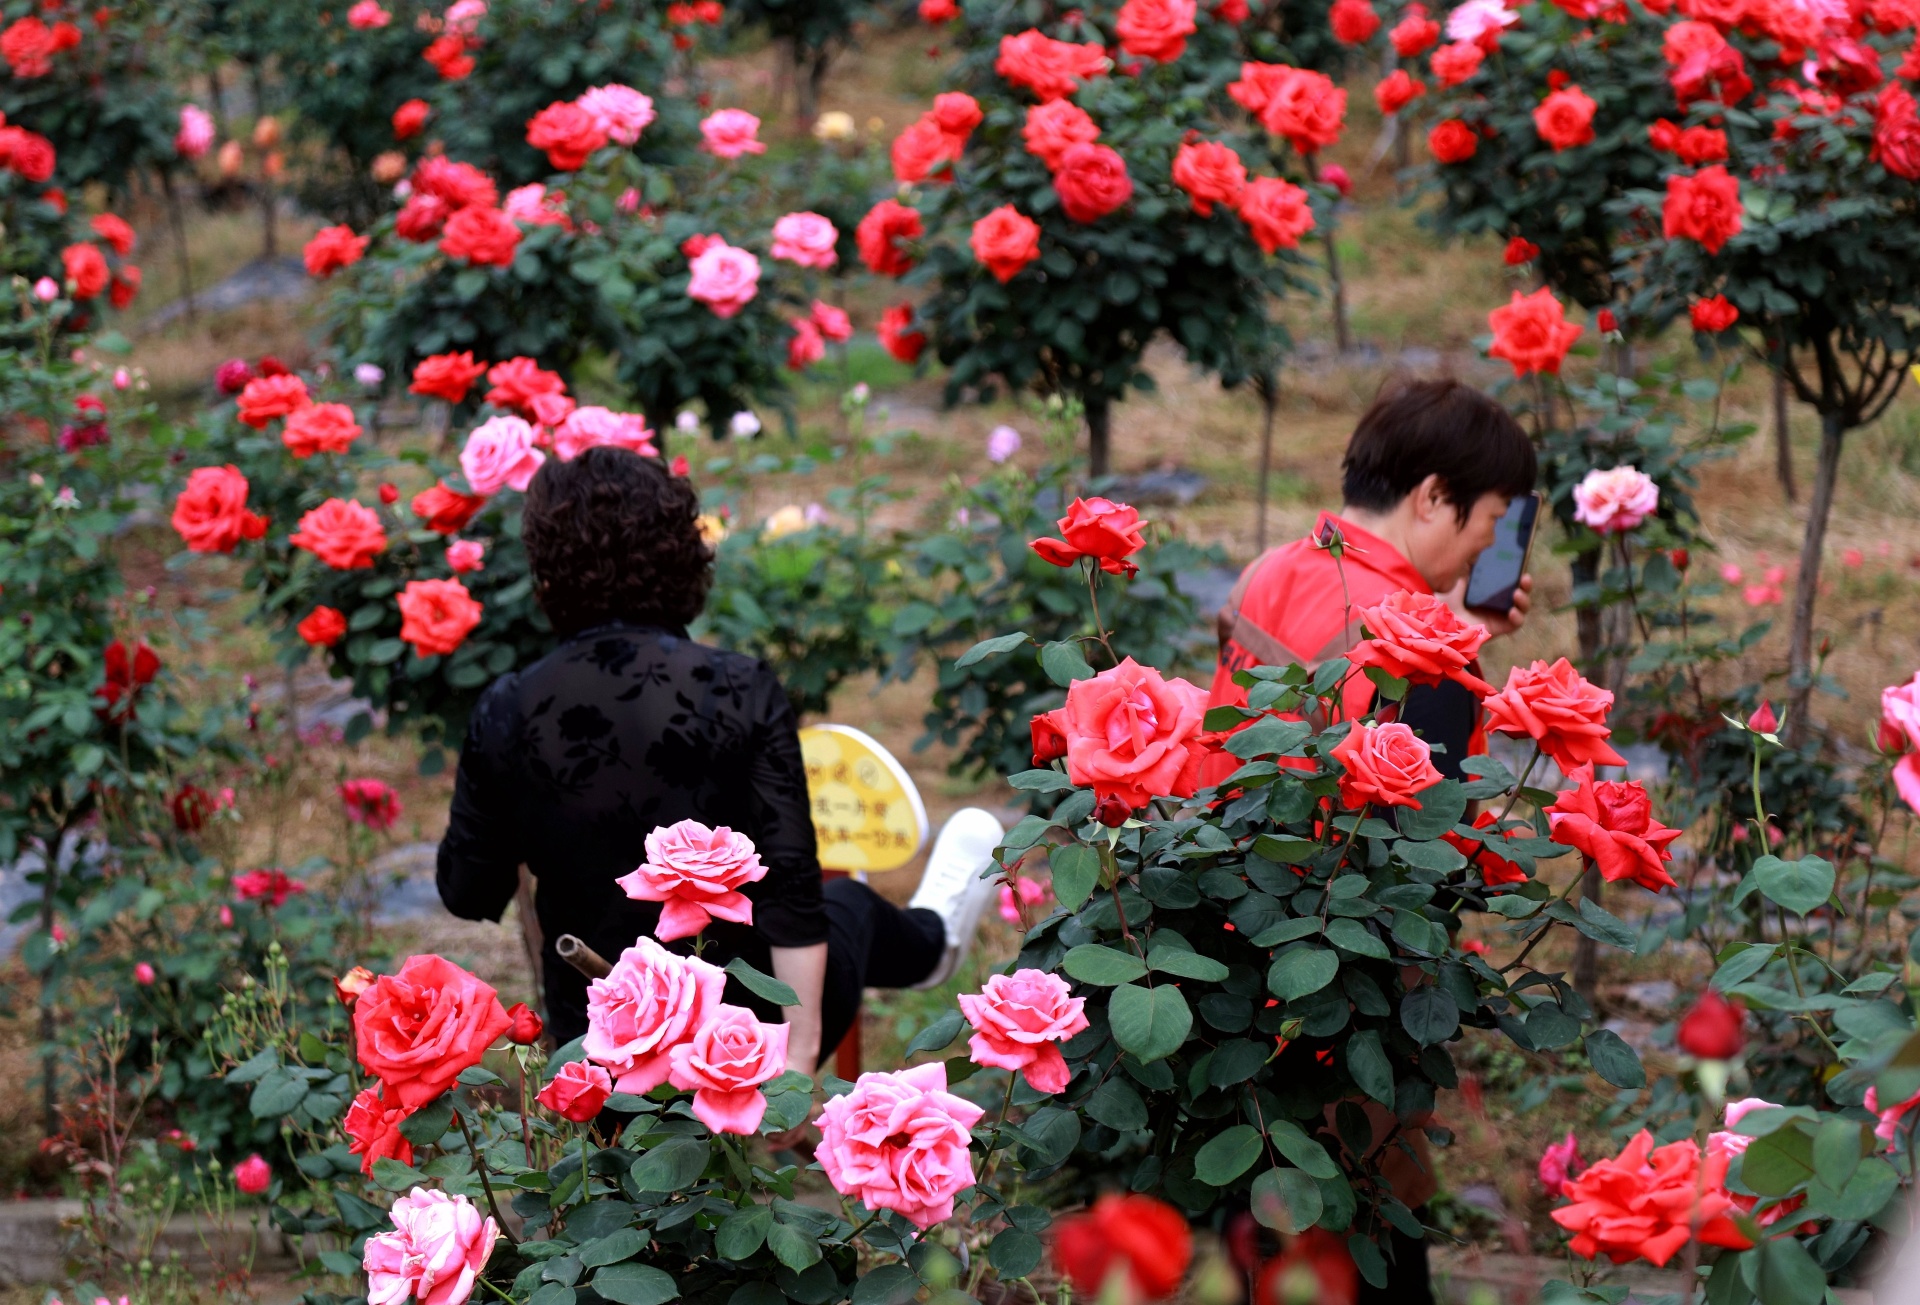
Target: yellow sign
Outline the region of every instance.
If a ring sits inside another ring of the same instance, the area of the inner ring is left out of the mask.
[[[910,775],[882,745],[859,729],[829,724],[799,730],[820,864],[828,870],[875,873],[898,869],[913,861],[930,832],[926,811]]]

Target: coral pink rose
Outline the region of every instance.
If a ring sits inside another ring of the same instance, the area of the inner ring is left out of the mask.
[[[1281,179],[1261,177],[1249,181],[1240,197],[1237,211],[1257,244],[1268,254],[1282,248],[1294,249],[1304,234],[1316,225],[1305,189]]]
[[[337,225],[322,229],[314,235],[303,249],[304,266],[309,275],[321,279],[328,278],[336,271],[349,267],[360,260],[369,242],[369,236],[356,236],[348,226]]]
[[[924,234],[924,224],[919,212],[892,199],[882,199],[862,218],[856,229],[856,239],[862,260],[872,272],[886,276],[901,276],[914,265],[914,258],[897,243],[902,240],[916,240]]]
[[[1203,217],[1211,215],[1215,202],[1232,208],[1238,203],[1247,179],[1246,169],[1237,153],[1230,147],[1218,142],[1200,141],[1181,144],[1170,169],[1173,182],[1188,194],[1195,212]]]
[[[1330,754],[1345,767],[1339,781],[1341,803],[1352,809],[1367,803],[1422,809],[1417,795],[1442,780],[1440,772],[1431,764],[1431,747],[1417,736],[1410,726],[1398,722],[1382,725],[1357,723]]]
[[[441,482],[415,496],[410,502],[410,510],[427,529],[445,535],[454,535],[466,527],[485,505],[486,499],[480,496],[460,494]]]
[[[1472,128],[1459,119],[1446,119],[1435,125],[1428,135],[1428,148],[1434,159],[1441,164],[1456,164],[1473,157],[1477,150],[1478,139]]]
[[[1538,660],[1525,667],[1512,667],[1505,688],[1483,700],[1488,730],[1534,739],[1548,757],[1569,775],[1582,764],[1625,765],[1624,759],[1608,743],[1611,731],[1606,719],[1614,694],[1585,680],[1563,656],[1550,665]]]
[[[1044,537],[1030,542],[1032,550],[1051,564],[1066,567],[1086,557],[1097,561],[1106,573],[1130,578],[1138,573],[1138,565],[1125,560],[1145,545],[1141,528],[1144,524],[1133,507],[1100,497],[1074,500],[1065,516],[1056,521],[1063,538]]]
[[[533,416],[533,401],[544,395],[565,393],[565,380],[557,373],[540,368],[532,358],[517,356],[502,363],[496,364],[486,371],[489,387],[485,397],[486,402],[496,407],[511,409],[523,416]]]
[[[1663,867],[1672,858],[1667,846],[1681,836],[1682,830],[1666,827],[1653,818],[1650,798],[1638,782],[1606,781],[1595,783],[1593,765],[1585,764],[1569,772],[1577,787],[1561,792],[1554,803],[1545,809],[1553,842],[1574,848],[1593,861],[1608,882],[1631,880],[1656,893],[1676,882]]]
[[[851,338],[852,328],[850,317],[844,310],[816,299],[811,306],[810,319],[824,339],[843,344]]]
[[[669,952],[651,937],[642,937],[622,954],[608,975],[590,981],[587,1000],[589,1029],[582,1047],[587,1056],[613,1073],[617,1091],[643,1095],[668,1080],[671,1049],[692,1038],[720,1005],[725,983],[725,971],[696,957],[682,957]]]
[[[248,381],[242,389],[236,402],[236,415],[241,422],[257,430],[262,429],[273,419],[287,416],[312,403],[306,385],[300,377],[290,374],[258,376]]]
[[[696,1093],[691,1106],[692,1114],[716,1134],[750,1135],[759,1130],[767,1102],[758,1087],[784,1072],[789,1038],[788,1025],[763,1023],[745,1009],[721,1003],[688,1041],[671,1048],[669,1078],[675,1088]]]
[[[446,550],[446,558],[449,568],[458,575],[482,571],[484,564],[484,544],[475,540],[456,540],[449,543]]]
[[[766,151],[767,146],[756,138],[761,119],[751,113],[736,109],[723,109],[712,114],[700,123],[703,147],[718,157],[731,160],[746,154],[760,154]]]
[[[457,579],[411,580],[395,600],[403,619],[399,638],[411,646],[419,657],[451,654],[482,619],[483,607]]]
[[[1575,519],[1602,534],[1623,533],[1636,527],[1657,511],[1660,492],[1654,480],[1636,467],[1624,466],[1590,470],[1574,488]]]
[[[582,167],[593,152],[607,145],[609,138],[598,117],[573,102],[563,101],[550,104],[534,115],[527,123],[526,140],[529,145],[546,153],[550,165],[557,171],[575,171]]]
[[[1529,876],[1519,864],[1500,855],[1488,843],[1449,831],[1441,836],[1465,857],[1473,868],[1478,870],[1484,886],[1493,887],[1526,882]],[[1505,839],[1534,837],[1534,828],[1522,822],[1509,822],[1516,826],[1502,831]],[[1496,821],[1496,813],[1491,809],[1480,811],[1472,823],[1473,828],[1482,830],[1490,828]]]
[[[293,413],[288,418],[282,432],[282,443],[295,458],[304,459],[318,452],[342,453],[349,450],[353,442],[363,431],[350,406],[339,403],[326,403],[307,406]]]
[[[1536,130],[1542,140],[1557,152],[1591,143],[1596,138],[1592,123],[1597,107],[1596,102],[1576,86],[1566,85],[1548,95],[1534,110],[1533,119]]]
[[[423,396],[439,398],[453,404],[462,402],[473,384],[487,369],[485,364],[476,363],[470,350],[458,353],[443,353],[426,357],[415,367],[409,387],[410,392]]]
[[[564,1065],[538,1093],[536,1098],[540,1104],[564,1118],[576,1123],[586,1123],[598,1115],[613,1091],[612,1079],[604,1067],[585,1061],[571,1061]]]
[[[347,20],[349,26],[357,30],[366,30],[382,28],[391,23],[391,14],[376,0],[358,0],[348,9]]]
[[[1109,63],[1106,49],[1096,41],[1077,44],[1056,40],[1034,28],[1020,33],[1002,36],[993,70],[1011,85],[1028,89],[1041,101],[1064,99],[1075,92],[1082,82],[1104,73]]]
[[[512,218],[496,207],[469,206],[460,209],[447,219],[440,233],[439,249],[450,258],[464,260],[476,266],[507,266],[513,262],[521,236],[519,228]]]
[[[379,1158],[389,1158],[410,1166],[414,1153],[412,1143],[401,1133],[400,1126],[414,1111],[401,1105],[388,1106],[382,1097],[380,1088],[369,1086],[358,1094],[346,1113],[342,1128],[349,1140],[349,1154],[362,1156],[361,1169],[363,1175],[371,1176],[374,1164]]]
[[[403,102],[391,115],[391,124],[396,141],[409,139],[423,130],[431,114],[431,107],[425,100],[416,98]]]
[[[923,115],[895,138],[890,147],[890,157],[896,182],[903,186],[918,183],[937,173],[949,173],[949,164],[958,160],[964,148],[964,137],[956,138],[943,131],[932,113]]]
[[[760,272],[759,259],[749,251],[731,246],[722,241],[714,241],[690,263],[689,297],[707,304],[718,318],[731,318],[756,297]]]
[[[435,155],[422,159],[413,173],[412,184],[415,194],[429,196],[442,200],[449,211],[471,206],[490,207],[498,202],[498,191],[495,182],[476,166]]]
[[[635,145],[644,129],[656,118],[652,98],[623,83],[592,87],[574,101],[584,111],[592,116],[609,140],[624,146]]]
[[[617,413],[596,404],[573,409],[555,429],[553,435],[554,453],[563,461],[570,461],[591,447],[607,446],[624,448],[646,457],[657,456],[658,451],[653,442],[653,432],[640,414]]]
[[[1063,153],[1053,179],[1063,213],[1074,222],[1091,223],[1121,207],[1131,198],[1133,187],[1123,156],[1108,146],[1096,144],[1074,144]]]
[[[810,268],[828,268],[836,263],[838,233],[830,220],[812,211],[785,214],[774,222],[770,256]]]
[[[492,495],[504,487],[524,492],[546,455],[534,446],[534,431],[530,424],[517,416],[497,416],[477,427],[469,436],[458,460],[470,487],[479,495]]]
[[[1117,14],[1116,29],[1122,50],[1137,57],[1150,58],[1162,63],[1177,60],[1184,51],[1188,37],[1196,31],[1195,17],[1197,9],[1196,0],[1126,0]]]
[[[793,333],[788,343],[787,360],[788,369],[802,371],[820,361],[825,355],[825,342],[816,325],[808,318],[794,318],[790,323]]]
[[[1389,40],[1401,59],[1413,59],[1435,45],[1441,33],[1440,24],[1428,18],[1426,7],[1417,3],[1409,6],[1405,15],[1389,32]]]
[[[191,472],[173,511],[171,523],[190,551],[229,553],[243,540],[261,539],[269,522],[246,508],[250,485],[236,466],[201,467]]]
[[[481,1214],[466,1197],[417,1187],[394,1203],[389,1213],[396,1230],[370,1236],[363,1251],[363,1266],[368,1276],[367,1305],[403,1305],[410,1299],[417,1305],[466,1305],[500,1235],[494,1220]]]
[[[1022,134],[1026,149],[1051,169],[1057,168],[1067,149],[1076,144],[1095,142],[1100,134],[1099,127],[1085,111],[1066,99],[1047,101],[1029,108]]]
[[[1058,1094],[1068,1086],[1070,1074],[1058,1045],[1090,1026],[1083,1012],[1085,998],[1069,996],[1069,987],[1059,976],[1031,968],[991,976],[979,994],[960,994],[958,1000],[961,1012],[976,1031],[969,1040],[970,1058],[975,1064],[1019,1071],[1034,1091]]]
[[[347,634],[347,619],[339,610],[330,606],[321,605],[316,607],[296,625],[296,632],[303,641],[313,647],[331,647]]]
[[[645,838],[646,861],[633,872],[616,880],[630,899],[663,903],[655,934],[663,942],[699,934],[714,917],[741,924],[753,923],[752,901],[737,890],[744,884],[761,880],[767,872],[750,838],[724,827],[710,828],[694,820],[686,820],[653,830]]]
[[[382,975],[360,996],[353,1010],[355,1045],[360,1065],[384,1085],[383,1097],[414,1110],[429,1103],[451,1088],[461,1072],[480,1063],[488,1047],[506,1032],[511,1022],[494,989],[467,971],[435,954],[411,955],[396,975]]]
[[[870,1210],[895,1210],[922,1230],[953,1216],[955,1196],[975,1182],[970,1146],[972,1126],[984,1115],[984,1110],[948,1092],[945,1064],[934,1062],[896,1073],[862,1073],[851,1091],[827,1101],[820,1119],[821,1138],[815,1154],[835,1191],[860,1200]]]
[[[1192,1233],[1186,1216],[1169,1204],[1147,1195],[1109,1193],[1098,1198],[1089,1211],[1057,1221],[1052,1231],[1054,1258],[1075,1290],[1085,1298],[1099,1298],[1113,1282],[1116,1299],[1130,1303],[1163,1300],[1175,1294],[1192,1260]],[[1264,1270],[1253,1299],[1264,1303],[1307,1298],[1317,1303],[1352,1300],[1353,1291],[1327,1291],[1324,1281],[1312,1285],[1312,1296],[1297,1296],[1298,1275],[1286,1277],[1287,1287],[1276,1291],[1269,1279],[1278,1260]],[[1296,1250],[1306,1242],[1295,1241]]]
[[[1154,668],[1141,666],[1128,657],[1117,666],[1069,687],[1066,705],[1049,714],[1050,730],[1065,735],[1068,777],[1076,786],[1093,788],[1098,800],[1113,796],[1131,810],[1141,808],[1154,796],[1188,797],[1196,790],[1198,765],[1205,749],[1198,742],[1207,693],[1181,678],[1166,679]],[[1034,735],[1037,745],[1041,732],[1036,725]]]
[[[1574,1254],[1591,1259],[1603,1254],[1617,1264],[1639,1258],[1661,1267],[1690,1241],[1740,1250],[1752,1245],[1728,1215],[1734,1204],[1724,1185],[1731,1155],[1710,1148],[1703,1160],[1701,1146],[1690,1137],[1656,1148],[1651,1133],[1641,1130],[1618,1157],[1597,1161],[1577,1178],[1567,1180],[1563,1193],[1571,1203],[1552,1211],[1554,1221],[1575,1234],[1569,1245]]]
[[[1412,683],[1433,686],[1450,679],[1480,696],[1492,692],[1492,687],[1468,670],[1489,635],[1483,625],[1462,621],[1439,597],[1400,590],[1373,608],[1361,609],[1360,614],[1369,636],[1348,653],[1349,660],[1354,667],[1375,667]]]
[[[969,238],[969,246],[978,262],[1001,283],[1007,282],[1029,264],[1039,258],[1040,225],[1022,214],[1009,203],[994,209],[974,223]]]
[[[388,541],[377,514],[357,501],[331,498],[302,516],[297,531],[289,537],[289,544],[313,553],[324,564],[338,570],[363,569],[372,567],[374,558],[386,549]]]
[[[1529,295],[1513,290],[1509,304],[1490,311],[1488,319],[1493,335],[1489,356],[1509,361],[1517,377],[1536,372],[1557,374],[1568,350],[1581,333],[1580,325],[1566,321],[1563,306],[1550,288],[1543,287]]]

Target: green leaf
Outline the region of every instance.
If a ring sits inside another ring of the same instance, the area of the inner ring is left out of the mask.
[[[1808,1187],[1809,1208],[1838,1220],[1864,1222],[1875,1218],[1896,1195],[1899,1187],[1899,1175],[1887,1161],[1877,1156],[1863,1159],[1844,1188],[1834,1189],[1817,1177]]]
[[[1754,1140],[1740,1158],[1740,1179],[1755,1192],[1765,1196],[1784,1196],[1810,1181],[1814,1176],[1811,1138],[1798,1127],[1786,1127]]]
[[[1789,1236],[1767,1239],[1760,1247],[1761,1255],[1754,1277],[1755,1293],[1762,1305],[1819,1305],[1828,1296],[1826,1275],[1798,1241]]]
[[[1358,1086],[1370,1097],[1384,1105],[1391,1107],[1394,1101],[1394,1080],[1391,1066],[1382,1047],[1378,1030],[1367,1029],[1350,1036],[1346,1046],[1346,1067]]]
[[[1092,678],[1095,673],[1075,642],[1068,641],[1046,643],[1041,652],[1040,661],[1043,670],[1056,686],[1066,687],[1077,681]]]
[[[1261,1224],[1287,1235],[1296,1235],[1313,1226],[1324,1212],[1324,1202],[1319,1186],[1310,1175],[1298,1168],[1275,1168],[1264,1171],[1254,1179],[1250,1195],[1252,1213]]]
[[[1219,982],[1227,978],[1229,971],[1227,966],[1218,961],[1191,951],[1156,944],[1148,951],[1147,966],[1154,971],[1205,982]]]
[[[400,1130],[404,1138],[417,1145],[429,1145],[438,1142],[452,1124],[453,1104],[450,1096],[444,1096],[414,1112],[401,1123]]]
[[[790,985],[761,972],[742,959],[736,958],[726,964],[725,971],[757,996],[777,1006],[796,1006],[800,1004],[797,995]]]
[[[1312,733],[1310,723],[1303,721],[1288,721],[1273,717],[1267,717],[1228,737],[1224,746],[1229,753],[1243,760],[1272,755],[1285,755],[1297,749]]]
[[[411,1166],[389,1157],[382,1157],[374,1162],[371,1175],[377,1185],[387,1191],[399,1191],[429,1182],[428,1176]]]
[[[1803,917],[1829,900],[1835,885],[1835,871],[1831,864],[1821,858],[1809,856],[1791,863],[1769,854],[1756,859],[1749,874],[1764,895],[1781,907]]]
[[[591,1286],[598,1295],[619,1305],[661,1305],[679,1296],[679,1289],[673,1277],[664,1270],[648,1265],[626,1263],[611,1265],[600,1270],[594,1277]]]
[[[1814,1137],[1812,1159],[1818,1181],[1835,1192],[1844,1189],[1859,1167],[1864,1154],[1862,1134],[1867,1130],[1858,1121],[1837,1117],[1830,1117],[1822,1122]]]
[[[896,1263],[879,1266],[861,1277],[855,1285],[852,1294],[852,1305],[904,1305],[916,1295],[922,1283],[913,1269],[903,1264]]]
[[[1457,871],[1466,864],[1466,858],[1459,850],[1443,840],[1415,841],[1402,838],[1393,844],[1394,856],[1412,868],[1445,874]]]
[[[1428,840],[1437,839],[1459,822],[1465,813],[1467,800],[1461,784],[1456,780],[1444,779],[1416,795],[1420,808],[1403,807],[1395,810],[1396,826],[1403,839]]]
[[[1635,1050],[1615,1032],[1608,1029],[1596,1029],[1587,1033],[1583,1040],[1585,1052],[1596,1073],[1607,1082],[1617,1087],[1631,1089],[1644,1087],[1646,1082],[1645,1070]]]
[[[1725,958],[1712,977],[1710,986],[1722,991],[1729,990],[1755,976],[1776,957],[1778,944],[1738,944],[1722,954]]]
[[[1357,920],[1345,918],[1333,919],[1328,925],[1325,934],[1326,940],[1341,949],[1350,953],[1382,960],[1389,960],[1390,953],[1385,943]]]
[[[1578,904],[1579,921],[1576,925],[1580,933],[1632,953],[1638,946],[1638,937],[1630,926],[1588,898],[1582,897]]]
[[[582,1246],[576,1254],[584,1267],[597,1267],[615,1264],[630,1259],[645,1249],[649,1241],[648,1235],[634,1228],[623,1228]]]
[[[988,1261],[1004,1282],[1028,1276],[1039,1264],[1044,1253],[1040,1239],[1032,1233],[1011,1227],[999,1233],[988,1246]]]
[[[1076,946],[1067,952],[1061,965],[1069,975],[1082,982],[1099,986],[1115,987],[1138,979],[1147,973],[1147,964],[1132,953],[1101,944],[1091,943]]]
[[[1085,1114],[1095,1121],[1121,1132],[1130,1132],[1144,1128],[1148,1120],[1147,1110],[1138,1092],[1123,1077],[1111,1077],[1086,1100],[1082,1108]]]
[[[1287,1160],[1316,1179],[1330,1180],[1340,1177],[1340,1169],[1321,1143],[1308,1136],[1297,1124],[1290,1120],[1278,1119],[1268,1123],[1268,1138]]]
[[[672,1137],[643,1154],[632,1166],[631,1174],[636,1190],[640,1192],[678,1192],[697,1182],[705,1170],[710,1157],[710,1149],[706,1142],[696,1137]]]
[[[821,1260],[821,1251],[817,1240],[791,1225],[776,1221],[767,1232],[767,1245],[777,1259],[789,1269],[799,1273]]]
[[[1094,849],[1081,844],[1070,844],[1053,848],[1048,855],[1053,890],[1057,901],[1067,910],[1076,911],[1086,903],[1099,882],[1101,867],[1099,855]]]
[[[951,1044],[964,1026],[965,1022],[957,1008],[947,1011],[916,1034],[906,1047],[904,1057],[910,1057],[920,1052],[943,1050]]]
[[[956,669],[963,669],[990,657],[1006,653],[1030,641],[1030,637],[1023,631],[979,641],[953,662]]]
[[[714,1244],[716,1253],[725,1259],[744,1260],[755,1253],[765,1242],[773,1223],[772,1209],[764,1205],[756,1205],[727,1217],[716,1230]]]
[[[1267,982],[1269,990],[1283,1002],[1289,1002],[1320,990],[1332,981],[1339,968],[1339,959],[1331,950],[1309,946],[1299,946],[1285,952],[1275,959],[1269,971]]]
[[[1184,998],[1176,988],[1165,985],[1150,989],[1128,984],[1115,988],[1109,1002],[1108,1012],[1111,1031],[1116,1042],[1143,1064],[1159,1060],[1179,1049],[1191,1029],[1192,1014]]]
[[[1216,1188],[1225,1188],[1249,1169],[1259,1157],[1263,1149],[1263,1140],[1260,1131],[1245,1123],[1234,1125],[1213,1136],[1199,1150],[1194,1157],[1195,1177],[1200,1181]]]
[[[289,1114],[304,1100],[308,1091],[308,1082],[285,1067],[276,1067],[268,1072],[256,1085],[249,1099],[250,1113],[257,1119],[277,1119]]]
[[[1425,986],[1408,993],[1403,1000],[1400,1017],[1402,1026],[1421,1046],[1432,1046],[1448,1040],[1459,1029],[1459,1008],[1452,995],[1437,986]]]

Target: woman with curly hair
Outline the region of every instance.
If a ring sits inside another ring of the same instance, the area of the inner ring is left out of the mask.
[[[443,902],[457,917],[498,920],[516,892],[522,863],[537,879],[549,1032],[560,1044],[586,1032],[586,979],[558,958],[554,940],[570,932],[610,960],[655,928],[661,905],[630,900],[615,881],[644,862],[647,834],[685,819],[751,837],[768,873],[743,889],[754,904],[750,926],[715,920],[702,932],[706,959],[722,965],[736,956],[792,985],[801,1003],[789,1009],[789,1067],[809,1074],[852,1023],[863,987],[931,986],[951,973],[972,934],[991,884],[979,878],[1002,831],[985,811],[962,812],[943,830],[912,903],[903,911],[851,879],[822,884],[794,710],[766,662],[696,643],[687,634],[712,584],[713,553],[701,535],[695,490],[656,459],[613,447],[594,447],[571,461],[547,460],[529,485],[521,526],[539,601],[561,642],[552,654],[489,685],[470,719],[436,877]],[[727,999],[778,1019],[773,1008],[729,980]]]

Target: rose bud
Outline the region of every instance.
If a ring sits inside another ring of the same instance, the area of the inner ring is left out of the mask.
[[[1690,564],[1690,554],[1687,548],[1677,548],[1669,551],[1669,560],[1676,570],[1683,572],[1687,570]]]
[[[1779,723],[1769,701],[1763,700],[1759,707],[1749,716],[1746,723],[1749,730],[1761,734],[1770,734],[1778,731]]]
[[[1603,308],[1597,313],[1596,326],[1601,333],[1606,334],[1615,333],[1618,329],[1617,320],[1612,310]]]
[[[362,993],[373,984],[376,976],[365,967],[355,966],[344,975],[337,977],[334,984],[338,1001],[350,1011]]]
[[[1055,760],[1065,758],[1068,752],[1067,739],[1053,712],[1032,716],[1030,723],[1033,762],[1036,767],[1044,766]]]
[[[544,1031],[544,1025],[540,1016],[523,1003],[515,1003],[507,1013],[512,1022],[507,1034],[512,1042],[521,1045],[531,1045],[540,1039]]]
[[[1094,819],[1108,828],[1117,828],[1125,824],[1132,816],[1132,810],[1125,801],[1116,795],[1110,794],[1098,801],[1093,812]]]
[[[539,1103],[571,1122],[584,1123],[594,1119],[605,1104],[613,1089],[612,1078],[604,1067],[584,1061],[572,1061],[562,1066],[556,1075],[536,1096]]]
[[[1683,1018],[1678,1028],[1677,1041],[1682,1050],[1699,1059],[1724,1061],[1734,1059],[1744,1046],[1744,1008],[1737,1003],[1731,1002],[1709,988]]]
[[[400,495],[397,486],[390,483],[382,483],[378,489],[378,495],[382,504],[389,506],[397,502]]]

